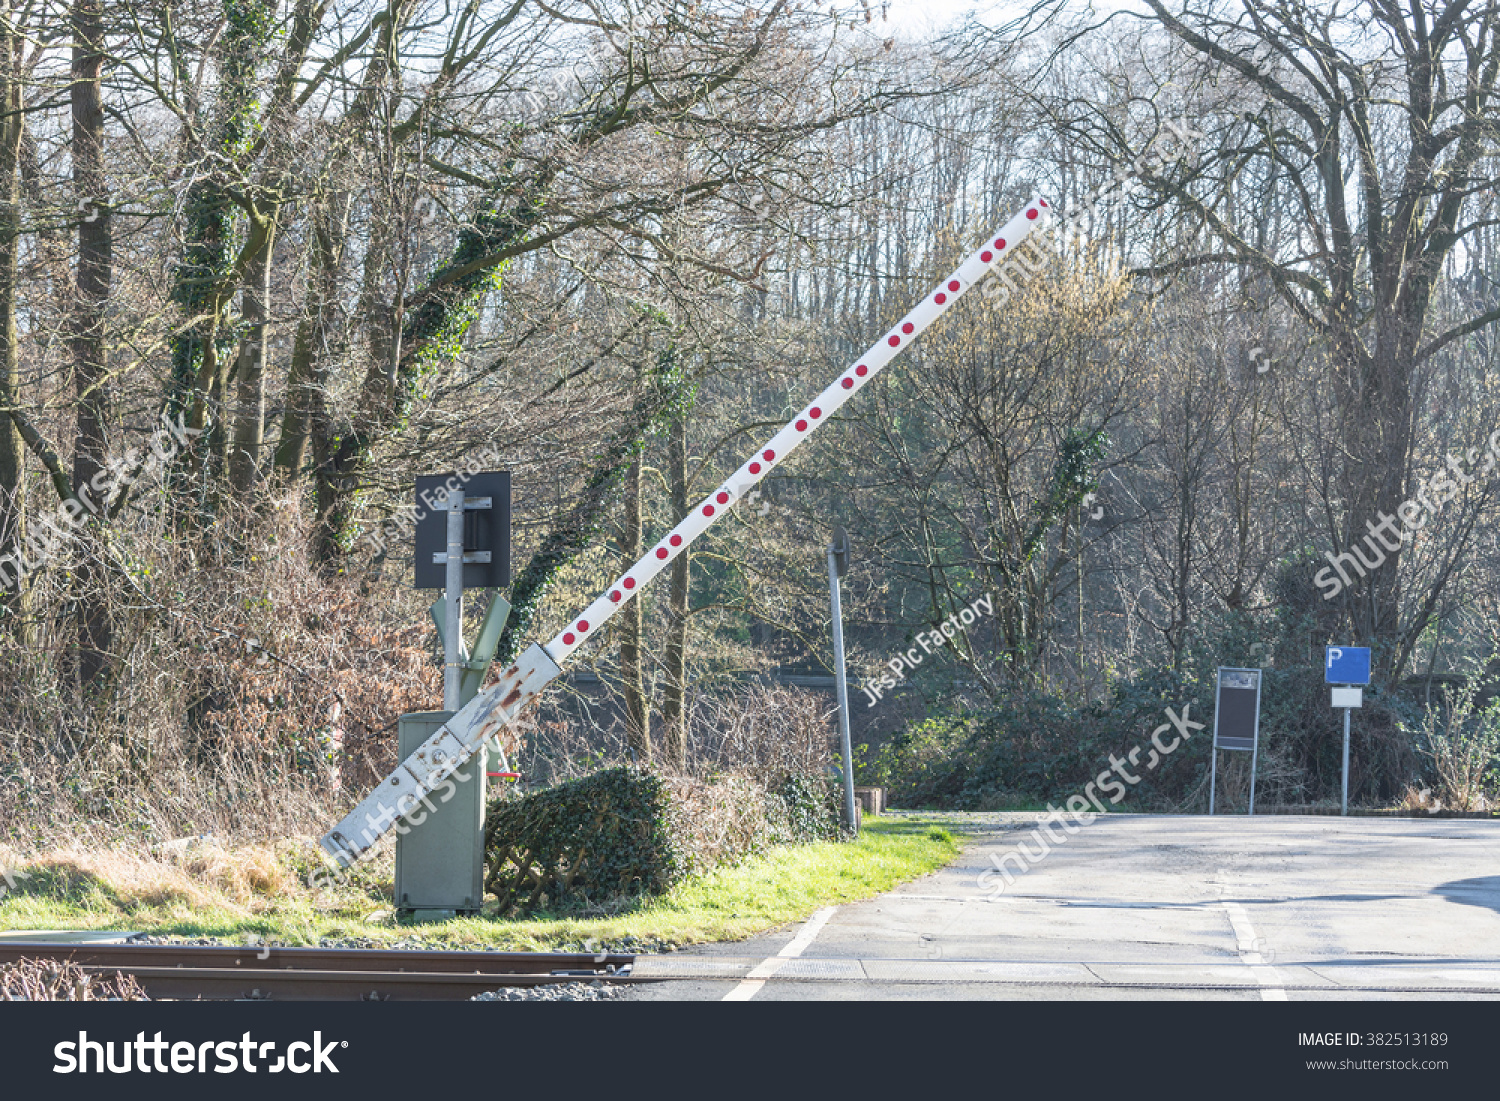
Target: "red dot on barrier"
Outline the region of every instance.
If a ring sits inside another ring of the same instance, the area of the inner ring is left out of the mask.
[[[1004,250],[1007,246],[1007,241],[1003,238],[997,238],[994,244],[997,250]]]
[[[980,258],[983,262],[988,263],[993,259],[993,253],[987,250],[981,252]]]
[[[757,462],[751,462],[748,468],[750,474],[755,475],[760,473],[761,469],[761,464]]]
[[[575,641],[575,636],[570,632],[563,635],[563,641],[565,645],[573,645]]]
[[[712,517],[715,513],[715,509],[712,503],[704,506],[703,512],[705,516]]]
[[[727,492],[721,491],[717,494],[716,499],[719,504],[726,504],[729,500],[729,495]]]
[[[1043,207],[1047,207],[1048,203],[1044,200],[1039,200],[1039,205]]]
[[[941,305],[946,302],[946,294],[940,292],[935,295],[934,301],[938,304]]]
[[[842,378],[841,385],[846,389],[851,389],[854,384],[854,380],[849,377]]]
[[[656,550],[656,556],[660,559],[667,559],[669,552],[665,547],[661,547]]]
[[[673,534],[669,540],[670,544],[674,547],[680,546],[683,541],[681,534]]]
[[[899,336],[895,335],[891,335],[888,339],[889,346],[895,347],[899,346],[900,342]]]
[[[820,407],[813,407],[809,410],[809,414],[812,419],[817,419],[821,417],[822,413]]]
[[[910,335],[914,330],[914,324],[909,322],[902,324],[902,333]]]
[[[577,630],[582,633],[586,633],[590,627],[586,620],[580,620],[577,625]]]
[[[769,462],[773,462],[776,456],[774,450],[768,449],[762,453],[765,461]]]
[[[626,590],[630,590],[634,588],[636,584],[635,578],[628,577],[624,580],[623,585]]]
[[[1029,209],[1026,213],[1026,217],[1031,220],[1038,218],[1038,211],[1035,209]]]
[[[855,370],[856,374],[863,378],[868,372],[868,367],[863,364],[859,364]]]
[[[798,432],[807,431],[808,423],[805,419],[800,419],[795,422],[795,427]]]
[[[948,290],[951,292],[957,292],[961,287],[960,281],[955,279],[950,281],[948,284]]]
[[[622,595],[619,590],[615,590],[610,593],[610,599],[614,602],[618,602],[622,599]]]

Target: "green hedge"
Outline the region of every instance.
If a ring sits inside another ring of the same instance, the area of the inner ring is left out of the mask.
[[[496,895],[502,911],[564,901],[571,896],[626,895],[663,892],[682,875],[686,862],[670,830],[671,801],[662,779],[651,772],[619,767],[518,799],[491,802],[486,817],[486,890]]]
[[[824,776],[792,773],[784,777],[771,794],[772,819],[767,830],[770,839],[779,843],[795,844],[838,839],[841,835],[842,788]]]
[[[771,792],[747,777],[727,776],[710,781],[665,777],[637,768],[615,768],[517,799],[495,800],[486,815],[486,891],[495,895],[501,911],[580,906],[636,896],[663,893],[682,878],[766,849],[768,845],[833,839],[839,835],[839,801],[825,777],[794,775],[784,776]]]

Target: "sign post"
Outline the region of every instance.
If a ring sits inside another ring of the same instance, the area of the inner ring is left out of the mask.
[[[1252,770],[1248,813],[1253,816],[1258,752],[1258,722],[1262,671],[1258,669],[1243,669],[1222,667],[1218,669],[1212,754],[1209,814],[1214,815],[1218,750],[1252,752]]]
[[[1366,686],[1370,680],[1370,649],[1366,647],[1338,647],[1330,646],[1326,648],[1325,683],[1345,686]],[[1352,709],[1362,707],[1362,687],[1333,687],[1331,694],[1332,707],[1344,709],[1343,731],[1341,815],[1347,817],[1350,744],[1350,714]]]
[[[466,588],[499,588],[509,584],[510,473],[478,472],[467,475],[426,475],[417,477],[414,587],[442,590],[430,610],[444,647],[444,710],[401,715],[398,732],[400,756],[430,754],[433,764],[445,764],[452,749],[426,747],[428,740],[477,694],[487,674],[511,606],[497,592],[486,612],[472,653],[464,646],[463,595]],[[467,768],[451,773],[457,782],[443,799],[419,801],[397,837],[394,899],[398,913],[419,918],[442,918],[479,911],[482,894],[487,759],[505,760],[497,739],[491,739],[470,761]]]
[[[461,656],[463,615],[464,518],[465,494],[461,487],[448,492],[445,504],[447,510],[444,601],[445,616],[444,647],[444,710],[456,713],[462,705],[460,698],[463,655]]]
[[[852,831],[856,825],[855,799],[850,726],[847,697],[847,682],[843,638],[839,579],[847,570],[849,555],[849,542],[846,530],[841,525],[834,528],[831,543],[827,549],[831,597],[832,630],[837,699],[841,742],[845,816],[845,822]]]

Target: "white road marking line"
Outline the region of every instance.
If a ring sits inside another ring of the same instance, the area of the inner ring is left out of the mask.
[[[1249,967],[1252,975],[1260,986],[1262,1001],[1288,1001],[1282,979],[1277,971],[1264,960],[1260,948],[1260,942],[1255,934],[1247,913],[1242,904],[1229,901],[1221,901],[1237,939],[1237,949],[1243,962]]]
[[[723,997],[722,1001],[749,1001],[764,985],[766,980],[775,975],[785,964],[787,960],[801,955],[812,943],[823,926],[831,919],[838,907],[828,907],[816,911],[792,940],[780,950],[776,956],[765,959],[750,970],[740,984]]]

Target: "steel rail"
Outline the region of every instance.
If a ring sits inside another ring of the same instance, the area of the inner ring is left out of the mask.
[[[0,965],[26,960],[74,963],[97,977],[121,973],[133,976],[152,999],[397,1000],[461,1000],[487,990],[600,980],[610,983],[632,982],[633,955],[617,953],[537,953],[364,949],[284,948],[269,946],[218,946],[45,943],[0,944]]]

